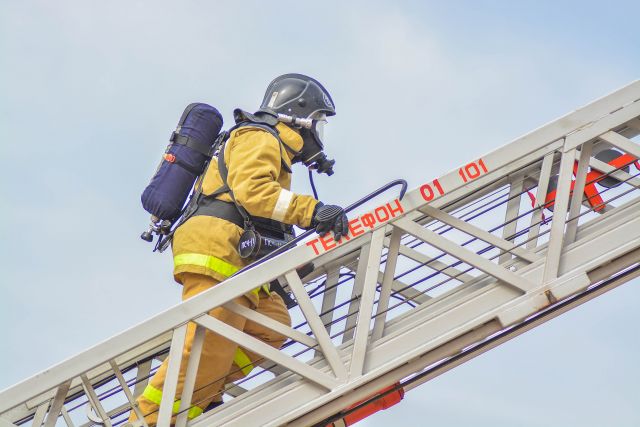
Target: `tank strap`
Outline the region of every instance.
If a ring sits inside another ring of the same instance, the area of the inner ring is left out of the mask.
[[[182,145],[190,148],[202,154],[210,159],[212,156],[212,147],[208,146],[210,145],[190,137],[179,134],[178,131],[174,131],[171,135],[169,140],[174,143]]]
[[[212,148],[207,144],[186,136],[181,135],[180,131],[188,115],[199,103],[190,103],[185,109],[179,121],[175,131],[171,135],[169,141],[186,146],[204,155],[208,158],[212,158]]]
[[[170,163],[177,164],[175,165],[179,166],[195,176],[201,175],[202,171],[193,167],[187,163],[183,161],[178,157],[173,154],[165,153],[163,157],[164,160]]]
[[[224,193],[228,193],[232,200],[237,210],[243,219],[243,228],[251,227],[251,218],[247,211],[236,201],[233,192],[230,188],[227,181],[228,173],[228,169],[224,161],[224,151],[225,147],[223,144],[218,155],[218,168],[223,184],[223,185],[211,194],[203,196],[203,200],[210,198],[213,199],[219,195]]]
[[[244,127],[255,127],[266,131],[273,135],[278,141],[280,145],[281,167],[288,173],[292,173],[291,169],[285,164],[283,156],[282,146],[286,146],[280,137],[277,129],[270,126],[259,123],[256,123],[244,121],[237,124],[230,129],[229,130],[229,134],[234,130]],[[232,192],[227,182],[228,172],[224,159],[224,145],[221,145],[218,157],[218,168],[223,184],[223,185],[210,194],[204,197],[210,197],[214,198],[227,192],[232,193]]]
[[[201,103],[190,103],[185,109],[178,123],[178,130],[184,123],[187,117],[191,111],[196,106],[200,104]]]
[[[229,193],[234,201],[235,203],[235,199],[229,186],[227,181],[228,175],[228,170],[224,158],[224,152],[226,144],[226,140],[223,145],[221,145],[218,155],[217,163],[218,165],[218,170],[223,183],[223,185],[210,194],[205,196],[213,198],[225,193]],[[273,135],[281,142],[276,130],[264,125],[242,122],[234,126],[229,130],[229,134],[236,129],[247,126],[257,127],[266,131],[267,131]]]
[[[221,146],[218,156],[218,168],[223,184],[222,186],[209,195],[203,196],[202,201],[209,199],[215,199],[219,194],[228,193],[241,216],[244,220],[244,223],[250,226],[254,226],[263,232],[267,232],[267,234],[278,238],[284,239],[287,234],[293,234],[293,228],[289,225],[271,219],[254,217],[250,216],[246,209],[236,202],[232,191],[227,183],[228,169],[224,160],[224,146]],[[258,123],[242,122],[230,129],[230,132],[241,127],[247,126],[256,127],[267,131],[276,137],[280,144],[281,161],[283,166],[288,173],[292,173],[284,162],[282,148],[284,144],[279,136],[277,130],[269,126]]]

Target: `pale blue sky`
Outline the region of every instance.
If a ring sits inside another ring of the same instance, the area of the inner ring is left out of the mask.
[[[0,192],[3,202],[0,254],[4,268],[0,290],[0,343],[0,389],[26,378],[178,302],[179,290],[171,278],[171,256],[153,254],[138,237],[148,221],[138,199],[185,104],[200,100],[218,106],[229,124],[233,107],[253,109],[260,103],[265,86],[276,74],[299,71],[319,78],[333,94],[338,113],[328,129],[328,152],[337,160],[335,176],[316,180],[322,200],[345,205],[393,178],[406,178],[412,188],[640,77],[638,21],[640,5],[632,1],[336,1],[314,2],[20,1],[0,0]],[[636,281],[616,290],[410,392],[402,404],[361,424],[365,426],[640,426],[640,378],[638,333],[640,292]],[[293,188],[308,193],[305,171],[298,168]]]

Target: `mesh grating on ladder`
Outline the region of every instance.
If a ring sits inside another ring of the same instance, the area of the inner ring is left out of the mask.
[[[249,376],[224,388],[224,404],[190,421],[187,415],[192,393],[184,393],[176,425],[325,425],[345,409],[392,385],[424,382],[492,347],[640,274],[640,144],[640,82],[635,82],[420,187],[351,220],[349,236],[338,243],[315,236],[283,254],[236,275],[220,285],[0,393],[0,419],[3,425],[46,426],[103,424],[108,426],[125,424],[134,402],[165,356],[180,354],[187,322],[194,321],[200,330],[210,329],[265,357]],[[235,297],[276,278],[292,292],[298,304],[291,312],[298,323],[290,329],[232,304]],[[208,311],[220,304],[291,338],[280,352],[206,315]],[[175,393],[175,376],[169,375],[163,392],[169,404],[160,406],[159,425],[169,426]],[[301,279],[295,269],[311,261],[315,271]]]

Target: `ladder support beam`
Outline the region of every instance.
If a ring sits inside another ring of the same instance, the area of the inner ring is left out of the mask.
[[[187,323],[174,330],[172,339],[167,368],[159,411],[157,427],[170,427],[174,403],[176,396],[177,387],[182,360],[183,350],[185,344],[187,331]]]
[[[341,355],[332,341],[326,329],[314,307],[311,300],[306,292],[297,272],[294,270],[285,274],[285,278],[290,286],[309,325],[314,335],[325,358],[331,367],[338,382],[342,382],[346,380],[347,376],[346,368],[341,359]]]
[[[579,219],[578,215],[579,215],[583,200],[589,162],[592,153],[593,145],[591,142],[587,142],[582,146],[575,174],[575,182],[571,197],[569,208],[569,215],[565,239],[567,245],[575,241]]]
[[[523,292],[527,292],[535,286],[528,280],[480,256],[475,253],[448,240],[431,231],[421,227],[414,222],[401,218],[394,223],[407,232],[443,251],[465,262]]]
[[[68,381],[63,384],[59,386],[50,408],[46,419],[44,422],[44,427],[51,427],[55,426],[62,409],[63,405],[71,384],[71,381]]]
[[[548,190],[548,186],[550,179],[555,156],[555,152],[553,151],[544,156],[541,167],[540,177],[538,183],[538,188],[536,193],[534,210],[531,219],[531,223],[527,239],[526,248],[531,250],[537,246],[541,226],[543,213]]]
[[[449,277],[464,283],[474,280],[474,276],[452,267],[445,263],[430,257],[407,246],[401,245],[399,250],[400,254],[414,260],[415,261]],[[413,290],[410,287],[409,290]]]
[[[196,323],[218,334],[219,334],[252,352],[259,354],[283,366],[309,380],[329,390],[336,388],[339,385],[338,382],[326,374],[292,357],[285,355],[276,349],[263,342],[244,333],[209,315],[204,315],[194,320]]]
[[[600,136],[600,140],[601,139],[610,143],[625,152],[632,155],[637,158],[640,158],[640,147],[635,143],[629,139],[613,131],[610,131]]]
[[[380,339],[383,335],[386,318],[386,314],[389,304],[399,253],[400,243],[402,235],[400,229],[394,227],[391,235],[390,242],[385,265],[385,269],[381,283],[380,295],[377,307],[373,330],[371,339],[374,341]]]
[[[126,398],[135,414],[138,420],[139,420],[143,427],[149,427],[145,420],[144,415],[136,403],[132,393],[131,392],[118,365],[112,360],[110,364],[117,379],[119,383],[122,388]]]
[[[197,326],[195,330],[191,351],[188,359],[180,405],[176,419],[175,427],[185,427],[188,420],[188,412],[191,407],[192,401],[192,397],[195,387],[196,377],[198,369],[206,334],[206,329],[201,326]]]
[[[96,411],[102,422],[106,427],[111,427],[112,425],[111,420],[104,409],[99,398],[96,393],[91,383],[86,375],[82,375],[81,378],[82,384],[86,395],[92,408]],[[37,424],[40,425],[40,423]]]
[[[342,339],[342,344],[354,338],[357,317],[356,315],[360,307],[360,300],[364,287],[364,282],[367,266],[367,260],[369,256],[370,246],[370,236],[368,236],[367,241],[361,248],[354,282],[351,294],[350,303],[348,309],[346,322]]]
[[[265,327],[281,334],[308,347],[314,347],[318,345],[317,341],[305,334],[274,320],[269,317],[249,308],[233,302],[229,302],[224,305],[224,307],[233,312]]]
[[[518,247],[512,243],[471,224],[454,217],[436,208],[426,205],[420,210],[433,218],[438,220],[468,234],[503,250],[511,253],[531,263],[541,259],[541,256]]]
[[[357,317],[357,325],[355,333],[350,369],[349,374],[349,378],[359,377],[363,374],[372,313],[376,291],[377,280],[385,235],[385,228],[380,228],[373,232],[366,262],[366,268],[364,272],[363,287],[360,306]]]
[[[505,216],[505,221],[502,233],[503,240],[513,243],[515,238],[509,236],[515,236],[517,231],[518,221],[518,216],[520,209],[522,193],[524,185],[524,176],[519,176],[517,177],[510,177],[510,186],[506,211]],[[512,259],[512,251],[507,251],[499,257],[498,263],[502,264]],[[517,246],[513,245],[514,249],[530,255],[533,259],[527,261],[532,262],[541,257],[536,254],[528,251]]]
[[[562,155],[558,180],[556,198],[554,204],[553,216],[549,240],[550,241],[546,256],[546,261],[543,279],[544,283],[549,282],[557,278],[560,265],[560,258],[564,243],[564,235],[569,202],[569,198],[572,179],[575,152],[575,148],[562,153]]]

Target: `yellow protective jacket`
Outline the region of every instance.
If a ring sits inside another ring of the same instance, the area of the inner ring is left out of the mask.
[[[237,203],[244,207],[251,216],[267,218],[305,228],[309,227],[317,200],[310,196],[296,194],[289,191],[291,183],[291,174],[282,167],[283,162],[290,168],[293,155],[288,152],[272,134],[260,128],[245,126],[234,130],[225,145],[224,158],[228,170],[227,183],[232,190]],[[180,283],[180,273],[187,272],[207,275],[219,280],[224,280],[252,261],[240,258],[237,249],[238,241],[243,230],[235,224],[219,218],[208,216],[193,216],[177,229],[173,237],[174,277]],[[209,195],[224,185],[214,159],[205,173],[202,184],[202,194]],[[276,127],[283,143],[298,152],[303,144],[301,136],[294,130],[280,122]],[[224,201],[231,201],[229,194],[225,193],[216,197]],[[256,299],[248,295],[251,300]]]

